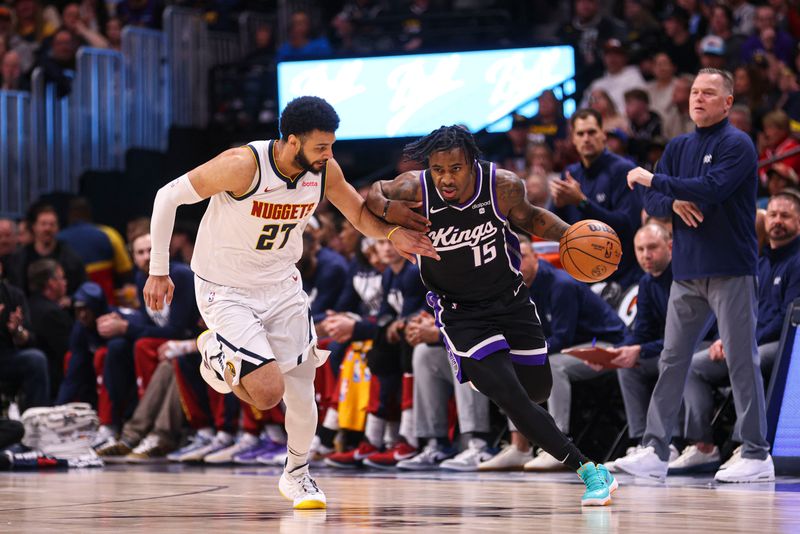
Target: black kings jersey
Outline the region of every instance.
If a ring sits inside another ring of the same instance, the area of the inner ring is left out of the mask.
[[[427,288],[444,299],[454,302],[472,303],[494,299],[507,292],[515,292],[521,283],[519,240],[510,228],[510,224],[500,211],[496,191],[496,164],[479,160],[475,165],[475,191],[473,197],[462,205],[447,202],[443,200],[435,186],[429,169],[421,172],[419,176],[423,193],[423,203],[424,215],[432,222],[428,235],[441,258],[440,261],[418,256],[422,280]]]

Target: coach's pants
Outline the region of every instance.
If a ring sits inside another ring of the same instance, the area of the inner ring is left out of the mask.
[[[414,397],[414,414],[416,425],[416,435],[420,438],[440,438],[448,435],[448,404],[451,394],[455,394],[455,399],[460,430],[461,434],[472,433],[486,433],[490,431],[489,412],[489,399],[474,389],[468,384],[459,384],[454,379],[446,349],[440,345],[431,346],[426,344],[419,344],[413,349]]]
[[[711,361],[708,349],[695,353],[692,360],[684,396],[684,403],[686,408],[685,427],[685,434],[687,439],[692,442],[712,443],[713,437],[711,422],[714,407],[713,402],[713,391],[715,387],[729,385],[729,375],[726,360]],[[775,341],[758,346],[758,353],[761,371],[764,377],[769,376],[779,349],[780,341]],[[734,429],[734,440],[740,442],[742,433],[740,421],[738,417]],[[751,434],[755,431],[750,429],[744,432]]]
[[[766,422],[764,393],[755,338],[757,301],[756,279],[752,276],[735,277],[717,277],[692,280],[674,281],[671,286],[666,322],[664,348],[660,357],[660,375],[653,392],[647,415],[647,426],[643,440],[644,446],[653,446],[660,459],[667,462],[669,455],[669,442],[678,419],[678,414],[693,354],[716,317],[721,340],[726,351],[726,357],[743,444],[742,454],[744,458],[765,459],[770,448],[766,440]]]
[[[623,398],[628,426],[628,433],[630,438],[640,440],[645,432],[647,413],[653,390],[659,375],[659,358],[654,357],[645,359],[640,358],[637,367],[617,370],[617,374]],[[672,436],[680,436],[683,429],[679,424]],[[702,341],[700,347],[707,347],[710,343],[706,341]],[[678,421],[684,421],[683,408]]]

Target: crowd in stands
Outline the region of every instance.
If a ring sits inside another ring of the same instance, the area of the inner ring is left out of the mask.
[[[570,224],[588,218],[604,221],[617,230],[625,250],[619,270],[602,286],[590,286],[569,277],[537,241],[522,240],[522,272],[538,307],[548,341],[554,383],[547,407],[562,431],[576,437],[587,423],[578,415],[574,385],[595,381],[621,391],[631,447],[638,446],[658,369],[672,272],[672,220],[648,216],[638,192],[627,188],[626,173],[638,165],[652,170],[671,138],[694,130],[687,106],[693,77],[700,67],[726,68],[734,73],[734,104],[728,120],[751,137],[760,157],[758,233],[760,237],[758,343],[765,380],[770,376],[786,310],[800,294],[800,144],[795,137],[800,131],[800,6],[793,0],[703,2],[699,0],[574,0],[564,16],[556,9],[538,34],[510,40],[570,43],[576,50],[579,110],[567,119],[555,91],[542,92],[535,116],[514,115],[510,130],[500,138],[480,137],[486,157],[524,178],[531,203],[551,209]],[[1,387],[17,389],[22,409],[80,400],[96,406],[101,423],[95,448],[104,459],[189,461],[280,464],[286,452],[281,407],[264,412],[208,388],[199,375],[196,336],[204,329],[196,308],[190,264],[194,232],[178,224],[171,247],[175,301],[159,314],[140,305],[151,252],[147,219],[131,220],[125,236],[92,221],[88,202],[76,197],[64,214],[45,204],[34,204],[23,220],[0,219],[0,358],[6,370]],[[337,469],[366,466],[412,470],[440,468],[456,470],[557,469],[561,464],[530,446],[505,420],[482,394],[454,380],[415,265],[400,257],[386,240],[365,239],[326,203],[304,234],[304,253],[299,263],[319,337],[333,354],[316,378],[320,419],[314,457]],[[31,69],[39,64],[62,91],[78,45],[118,48],[121,28],[128,24],[158,27],[164,3],[154,0],[56,2],[19,0],[0,6],[1,88],[26,90]],[[249,61],[266,65],[283,58],[436,49],[435,27],[445,9],[508,8],[508,2],[412,0],[395,9],[378,0],[347,0],[325,22],[315,12],[292,13],[285,43],[274,43],[275,28],[264,27]],[[712,330],[693,360],[671,469],[686,471],[720,464],[725,459],[710,427],[716,389],[726,386],[725,350]],[[614,351],[616,371],[588,365],[566,351],[591,344]],[[210,23],[225,27],[231,2],[177,2],[206,8]],[[638,306],[632,319],[624,296],[638,289]],[[398,25],[394,34],[381,31],[388,20]],[[510,443],[500,451],[495,447],[506,434]]]

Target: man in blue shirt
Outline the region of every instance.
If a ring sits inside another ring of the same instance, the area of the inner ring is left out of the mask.
[[[764,376],[769,376],[778,351],[783,323],[787,308],[800,294],[800,206],[800,196],[792,192],[782,192],[772,197],[768,205],[766,219],[769,247],[758,260],[758,318],[756,330],[756,338],[761,369]],[[727,348],[721,340],[716,340],[709,349],[694,354],[684,396],[686,411],[686,439],[694,444],[686,448],[679,460],[670,464],[670,472],[678,469],[682,472],[697,471],[720,462],[719,449],[714,445],[711,424],[713,409],[713,387],[726,385],[728,379]],[[733,433],[737,442],[741,424],[738,420]]]
[[[617,372],[625,406],[629,437],[633,440],[641,440],[645,430],[647,408],[649,404],[653,386],[658,376],[658,358],[662,350],[669,292],[673,279],[671,266],[672,256],[672,239],[666,227],[656,223],[648,223],[637,232],[634,242],[637,261],[645,272],[639,282],[635,318],[632,328],[628,331],[622,345],[608,350],[618,354],[613,363],[621,367]]]
[[[638,192],[629,190],[626,185],[625,176],[634,166],[631,162],[612,153],[606,147],[606,136],[604,132],[601,115],[593,109],[581,109],[570,118],[572,126],[572,139],[581,161],[567,167],[563,180],[552,180],[550,186],[553,206],[551,210],[566,222],[572,224],[585,219],[598,219],[611,226],[618,233],[623,249],[622,259],[616,272],[609,277],[608,281],[620,283],[623,290],[636,283],[642,274],[635,260],[632,246],[634,234],[641,224],[641,200]]]
[[[737,416],[743,442],[742,459],[714,476],[718,482],[749,482],[774,480],[774,469],[766,436],[765,400],[756,344],[757,283],[756,279],[757,245],[755,222],[757,178],[757,154],[750,137],[728,123],[727,115],[733,103],[733,80],[730,73],[715,69],[700,69],[690,92],[690,114],[697,127],[695,132],[676,137],[668,144],[654,174],[639,167],[630,171],[627,178],[631,189],[637,184],[646,187],[645,208],[651,215],[664,216],[674,214],[673,283],[670,289],[663,350],[660,357],[660,374],[651,399],[642,449],[616,462],[618,468],[636,476],[664,480],[668,471],[669,442],[678,419],[680,402],[693,354],[716,316],[721,339],[726,351]]]
[[[607,347],[623,341],[625,326],[615,310],[585,284],[574,279],[563,270],[557,269],[544,260],[539,260],[530,287],[531,296],[536,305],[546,338],[553,382],[548,402],[548,410],[561,431],[569,436],[572,393],[572,383],[593,379],[608,371],[594,369],[576,357],[562,353],[563,349],[593,345]],[[524,469],[533,471],[565,468],[557,459],[542,450]]]

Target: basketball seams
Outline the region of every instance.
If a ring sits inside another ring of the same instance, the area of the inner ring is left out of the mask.
[[[585,279],[580,281],[594,281],[594,278],[584,273],[572,256],[571,249],[567,248],[566,247],[565,252],[573,266],[575,270],[579,272]]]
[[[595,256],[593,248],[586,250],[580,246],[586,244],[580,240],[590,238],[595,241],[606,240],[606,248],[609,242],[621,254],[621,243],[619,237],[610,226],[601,221],[591,220],[585,220],[572,225],[564,235],[560,244],[559,251],[565,269],[577,279],[584,282],[595,282],[605,279],[618,268],[619,256],[615,259]],[[593,270],[602,265],[609,267],[611,271],[606,273],[600,278],[586,273],[583,267],[588,265]],[[596,230],[588,227],[597,223],[610,231]],[[577,252],[581,253],[584,257],[576,256]]]

